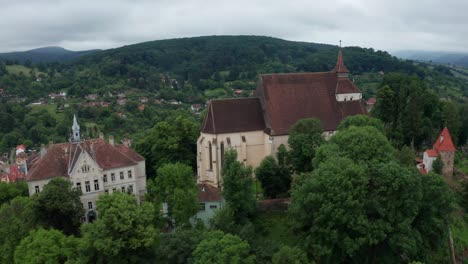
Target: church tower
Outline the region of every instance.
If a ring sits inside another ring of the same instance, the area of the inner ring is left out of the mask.
[[[349,81],[349,71],[345,65],[344,62],[341,47],[340,47],[337,60],[335,67],[330,72],[337,74],[337,83],[335,91],[335,97],[338,102],[353,101],[358,101],[362,99],[362,93],[359,88],[358,89],[350,79]]]
[[[72,142],[79,142],[80,140],[80,127],[77,121],[76,115],[74,115],[73,123],[72,128],[72,132],[73,134],[71,138],[72,140]]]

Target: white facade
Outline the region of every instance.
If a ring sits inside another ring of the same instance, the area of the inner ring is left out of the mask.
[[[344,93],[340,94],[336,94],[336,99],[338,102],[349,101],[357,101],[362,99],[362,93]]]
[[[430,173],[428,172],[432,171],[433,162],[438,158],[436,157],[430,157],[427,152],[426,150],[423,155],[423,161],[424,167],[427,173]]]

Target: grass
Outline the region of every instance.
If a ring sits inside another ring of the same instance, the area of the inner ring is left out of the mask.
[[[55,104],[48,104],[46,105],[33,105],[31,106],[34,112],[35,111],[39,111],[43,109],[47,110],[58,122],[63,121],[64,117],[64,113],[59,112],[55,111],[57,110],[57,105]]]
[[[291,246],[295,246],[297,241],[289,225],[288,217],[286,212],[266,212],[264,213],[259,213],[254,221],[255,226],[260,230],[263,230],[262,234],[262,238],[271,241],[280,241],[284,245]]]
[[[19,75],[21,73],[25,75],[26,76],[30,76],[30,71],[34,68],[30,68],[22,65],[6,65],[6,67],[7,71],[11,74]],[[36,76],[37,76],[42,73],[43,74],[45,75],[45,73],[39,72],[37,68],[33,69],[36,71]]]

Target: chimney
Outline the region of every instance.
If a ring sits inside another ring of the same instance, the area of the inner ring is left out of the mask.
[[[109,137],[109,145],[110,143],[113,147],[114,145],[114,137],[115,136],[111,135]]]
[[[99,132],[99,139],[100,139],[104,140],[104,136],[103,132]]]
[[[122,144],[127,147],[130,148],[132,144],[132,140],[130,139],[125,138],[125,139],[122,140]]]
[[[40,153],[41,157],[44,157],[46,155],[47,151],[47,149],[44,144],[41,144],[41,148]]]

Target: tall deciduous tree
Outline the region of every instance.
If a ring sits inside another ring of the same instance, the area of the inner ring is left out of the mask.
[[[290,156],[291,162],[294,168],[298,172],[306,172],[312,170],[312,159],[314,158],[316,149],[322,144],[324,140],[322,137],[323,129],[318,119],[304,119],[298,121],[291,129],[289,134],[288,143],[291,149],[290,152]]]
[[[308,259],[306,254],[301,249],[297,248],[292,248],[288,246],[282,246],[279,251],[274,254],[272,258],[272,263],[275,264],[306,264],[311,263]]]
[[[42,225],[60,230],[67,234],[77,234],[80,226],[80,219],[84,214],[83,206],[80,200],[80,192],[72,187],[71,182],[61,178],[55,178],[45,185],[43,191],[32,197],[32,206],[35,217],[38,221]]]
[[[156,196],[159,202],[167,203],[169,217],[173,218],[178,225],[188,224],[190,218],[197,213],[198,209],[197,199],[198,189],[195,183],[195,179],[191,167],[181,163],[176,163],[174,164],[168,164],[164,165],[157,170],[157,177],[155,181],[155,186]]]
[[[206,234],[205,238],[203,239],[194,251],[193,254],[194,263],[197,264],[211,263],[215,264],[234,263],[241,263],[246,264],[255,262],[255,256],[250,255],[250,245],[237,236],[229,234],[225,234],[220,231],[213,231]]]
[[[32,211],[30,197],[16,197],[8,203],[4,203],[0,208],[0,223],[5,223],[0,226],[0,253],[0,263],[12,263],[15,261],[13,260],[15,249],[22,239],[27,236],[32,229],[36,227]]]
[[[82,258],[87,258],[87,262],[100,263],[124,263],[133,262],[135,263],[148,256],[148,252],[156,244],[158,237],[158,232],[155,223],[155,215],[154,208],[150,203],[144,202],[138,205],[134,196],[123,193],[114,193],[114,194],[101,196],[97,202],[97,209],[99,212],[99,218],[91,224],[86,224],[82,226],[83,241]]]
[[[142,140],[137,143],[136,150],[146,158],[146,163],[152,165],[146,166],[148,176],[154,176],[158,168],[167,163],[171,163],[180,162],[195,167],[196,155],[196,143],[199,132],[197,124],[189,118],[181,116],[179,116],[174,120],[170,121],[164,121],[160,122],[149,131]]]
[[[15,253],[15,263],[21,264],[50,263],[65,263],[70,260],[76,258],[78,241],[75,237],[72,236],[68,237],[58,230],[52,229],[48,230],[40,229],[31,232],[27,237],[25,237],[17,247]]]
[[[229,150],[225,152],[222,171],[223,186],[222,193],[227,205],[233,210],[236,221],[244,221],[248,216],[254,212],[255,208],[255,199],[252,176],[252,167],[244,167],[237,159],[237,152],[234,150]]]
[[[8,203],[8,202],[16,197],[21,196],[25,196],[23,197],[29,196],[28,189],[28,187],[26,183],[22,181],[17,182],[13,183],[0,182],[0,206],[4,203]]]
[[[291,175],[288,169],[284,166],[280,166],[276,160],[271,156],[266,156],[262,161],[258,168],[255,170],[256,178],[261,182],[264,193],[266,197],[275,198],[279,196],[285,195],[288,191],[290,187],[291,183]]]

